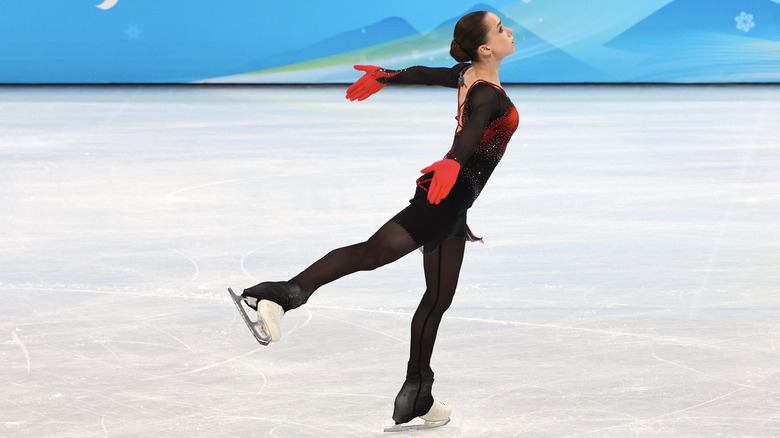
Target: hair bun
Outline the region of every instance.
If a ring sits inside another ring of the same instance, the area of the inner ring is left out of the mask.
[[[476,11],[461,17],[455,25],[453,32],[453,39],[450,50],[450,54],[457,62],[478,61],[479,57],[479,47],[487,43],[487,35],[490,29],[486,22],[487,11]]]
[[[451,43],[450,54],[456,61],[461,62],[467,62],[472,60],[471,56],[466,53],[458,42],[454,38]]]

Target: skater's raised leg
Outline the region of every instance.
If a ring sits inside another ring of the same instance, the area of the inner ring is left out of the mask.
[[[333,250],[292,279],[310,294],[322,286],[349,274],[360,271],[369,271],[393,262],[413,251],[419,246],[402,226],[393,221],[389,221],[365,242]]]
[[[404,228],[395,222],[389,221],[365,242],[333,250],[292,279],[284,282],[264,282],[244,290],[242,295],[249,306],[257,310],[259,318],[268,332],[273,343],[281,338],[281,319],[284,313],[305,304],[313,292],[323,285],[349,274],[359,271],[372,270],[394,261],[411,252],[418,246]]]

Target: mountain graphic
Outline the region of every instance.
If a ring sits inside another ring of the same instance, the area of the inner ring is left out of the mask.
[[[675,0],[603,45],[605,47],[645,57],[642,61],[631,66],[627,80],[638,82],[773,82],[777,80],[780,60],[780,5],[770,0],[709,0],[705,2],[696,0]]]
[[[561,50],[538,35],[524,28],[520,24],[493,7],[485,4],[476,4],[467,11],[484,10],[495,13],[505,26],[513,29],[517,52],[504,60],[501,69],[502,76],[512,77],[514,82],[603,82],[612,80],[610,76]],[[455,17],[440,24],[439,29],[452,29],[460,17]]]
[[[682,45],[695,44],[707,39],[704,34],[718,34],[735,37],[780,41],[780,5],[770,0],[743,0],[739,1],[727,0],[676,0],[657,11],[605,44],[605,47],[656,54],[666,57],[673,56]],[[746,31],[737,27],[736,17],[742,16],[746,18],[752,17],[753,26]],[[689,56],[687,49],[684,56]]]
[[[326,57],[345,52],[353,51],[383,43],[389,40],[399,39],[413,35],[419,35],[418,31],[413,28],[408,22],[398,17],[389,17],[371,25],[340,33],[306,47],[263,57],[246,65],[244,69],[250,71],[267,69],[304,62],[314,59]]]
[[[433,29],[424,33],[419,33],[403,19],[395,17],[361,28],[342,33],[305,48],[268,57],[254,63],[242,71],[252,72],[243,75],[242,81],[263,81],[273,76],[272,82],[305,82],[305,71],[317,70],[317,77],[325,77],[328,82],[346,82],[354,79],[353,64],[374,64],[389,68],[401,68],[414,65],[441,66],[452,66],[455,62],[449,55],[449,51],[454,25],[465,14],[473,11],[484,10],[492,12],[500,17],[505,26],[513,29],[518,52],[505,60],[502,72],[521,78],[515,82],[602,82],[612,80],[609,76],[564,52],[537,35],[527,30],[495,8],[479,2],[458,15],[443,22]]]
[[[570,83],[612,82],[616,79],[608,74],[586,63],[558,48],[535,33],[517,26],[514,33],[517,52],[504,60],[501,69],[502,76],[512,77],[512,82],[545,83],[557,82]]]

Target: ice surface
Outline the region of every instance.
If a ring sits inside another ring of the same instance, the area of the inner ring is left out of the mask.
[[[345,101],[343,87],[39,87],[0,88],[0,338],[0,435],[16,437],[379,437],[391,423],[392,401],[404,378],[410,318],[424,287],[419,252],[377,271],[356,274],[320,289],[305,307],[285,316],[282,342],[263,348],[251,337],[232,304],[225,288],[240,290],[262,280],[288,279],[330,249],[363,240],[407,203],[420,169],[446,153],[454,131],[455,97],[451,89],[389,87],[363,103]],[[525,87],[509,86],[507,92],[520,109],[521,125],[504,159],[469,216],[470,225],[487,243],[468,245],[458,294],[442,325],[432,364],[438,376],[433,394],[455,407],[452,424],[423,434],[432,437],[780,437],[780,87]]]

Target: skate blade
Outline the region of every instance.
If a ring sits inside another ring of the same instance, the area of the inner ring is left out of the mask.
[[[416,424],[412,425],[404,424],[397,424],[391,427],[384,429],[384,432],[402,432],[418,430],[422,430],[440,427],[444,426],[450,422],[450,418],[437,422],[430,422],[426,421],[422,424]]]
[[[243,305],[243,297],[234,293],[231,287],[227,289],[242,318],[253,335],[256,340],[262,345],[266,346],[271,342],[271,338],[270,334],[260,319],[256,321],[252,321],[249,317]]]

